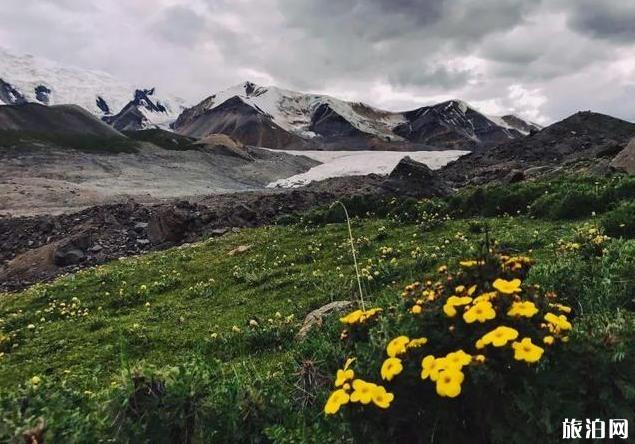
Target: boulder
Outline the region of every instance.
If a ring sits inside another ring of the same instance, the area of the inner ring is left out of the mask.
[[[168,242],[176,242],[180,241],[184,238],[188,231],[190,216],[187,210],[175,206],[173,207],[165,207],[161,208],[152,215],[147,226],[147,231],[148,239],[154,244],[160,244]]]
[[[56,247],[55,249],[54,260],[56,265],[61,266],[75,265],[82,262],[86,257],[85,253],[92,244],[92,236],[90,232],[86,231],[55,243]]]
[[[503,179],[503,183],[508,184],[510,184],[520,182],[524,180],[525,179],[525,175],[523,171],[516,169],[512,169]]]
[[[303,340],[313,328],[320,327],[323,323],[323,318],[335,314],[339,314],[351,309],[354,305],[354,302],[350,301],[334,301],[310,312],[305,318],[302,326],[296,336],[296,340]]]
[[[72,249],[65,249],[56,251],[54,257],[55,264],[59,266],[66,266],[78,264],[82,262],[86,256],[82,250],[75,248]]]
[[[432,170],[423,163],[417,162],[408,156],[403,158],[393,170],[381,186],[388,191],[396,194],[420,198],[429,197],[437,197],[446,196],[450,194],[452,190],[448,183],[440,177]]]
[[[30,281],[34,280],[38,277],[55,271],[58,267],[55,262],[55,255],[57,246],[54,244],[50,244],[28,251],[17,256],[12,260],[8,262],[4,268],[0,272],[0,281],[16,279]]]
[[[615,170],[629,174],[635,174],[635,138],[633,138],[628,144],[613,160],[610,165]]]
[[[246,252],[252,248],[252,245],[241,245],[231,250],[228,254],[230,256],[234,256]]]

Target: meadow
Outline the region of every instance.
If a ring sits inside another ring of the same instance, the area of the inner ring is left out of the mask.
[[[137,257],[125,258],[16,293],[0,295],[0,442],[21,442],[23,433],[51,442],[442,442],[560,442],[563,418],[633,418],[635,358],[635,179],[626,176],[571,178],[469,189],[444,200],[354,198],[343,202],[349,210],[361,288],[361,296],[345,216],[339,205],[281,218],[275,225],[247,230]],[[539,359],[518,357],[511,348],[476,348],[473,341],[507,314],[540,345]],[[468,356],[457,388],[442,392],[418,373],[427,368],[420,361],[433,354],[460,351]],[[327,317],[301,341],[295,337],[307,313],[331,301],[351,300],[365,317],[346,318],[347,312]],[[454,316],[449,297],[468,298],[476,307],[476,294],[499,293],[479,301],[496,312],[485,319]],[[508,305],[522,302],[534,305],[541,315],[561,308],[566,325],[510,316]],[[386,392],[378,402],[353,401],[352,370]],[[398,351],[386,346],[407,333],[407,340]],[[397,359],[402,369],[389,371],[384,367],[388,358]],[[491,282],[511,282],[520,279],[512,290]],[[332,400],[332,392],[342,389],[340,402]],[[420,294],[433,294],[426,302]]]

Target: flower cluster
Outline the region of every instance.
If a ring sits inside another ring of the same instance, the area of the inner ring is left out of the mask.
[[[606,244],[612,239],[604,234],[601,228],[588,224],[584,224],[576,229],[572,239],[568,240],[560,239],[558,243],[558,251],[562,254],[572,253],[580,255],[584,257],[599,257],[605,254]]]
[[[360,379],[356,379],[354,371],[350,367],[355,358],[349,358],[345,364],[343,369],[337,371],[335,383],[336,390],[331,393],[325,405],[324,410],[326,414],[336,414],[342,406],[349,403],[358,403],[363,405],[367,405],[371,403],[380,408],[385,409],[389,407],[394,398],[394,394],[387,392],[386,387]]]
[[[534,261],[528,257],[489,254],[486,258],[462,260],[456,272],[446,265],[438,267],[436,276],[406,286],[401,294],[404,313],[392,309],[386,312],[384,320],[378,330],[390,325],[399,332],[386,341],[385,356],[377,373],[383,384],[392,385],[399,379],[399,385],[385,387],[378,383],[354,378],[350,360],[337,374],[336,387],[325,407],[325,412],[333,414],[344,404],[362,399],[368,403],[373,402],[380,407],[388,408],[393,400],[414,393],[421,381],[433,382],[437,396],[454,399],[460,395],[469,381],[470,368],[478,366],[486,371],[506,373],[512,365],[533,365],[542,360],[550,348],[567,341],[572,325],[568,317],[574,310],[556,301],[556,295],[543,291],[539,286],[526,284],[524,280]],[[345,337],[355,349],[351,354],[358,357],[365,347],[373,348],[373,341],[365,345],[360,342],[365,338],[373,338],[373,324],[364,323],[381,310],[372,308],[370,317],[368,311],[357,310],[341,319],[346,324],[357,324],[369,334]],[[372,357],[376,351],[366,353]]]

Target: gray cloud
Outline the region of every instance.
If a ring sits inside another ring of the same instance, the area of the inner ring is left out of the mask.
[[[205,27],[205,19],[200,15],[191,9],[184,6],[176,5],[161,11],[161,16],[153,28],[159,35],[169,42],[179,45],[188,46],[194,46],[202,35],[202,32]]]
[[[592,35],[600,38],[620,40],[632,43],[635,39],[635,2],[624,0],[605,0],[601,1],[587,0],[576,0],[575,3],[572,2],[571,14],[569,18],[569,25],[578,32]]]
[[[625,98],[633,92],[635,81],[635,14],[635,2],[612,0],[363,0],[147,0],[100,2],[93,0],[4,0],[0,24],[0,45],[67,63],[108,71],[123,79],[140,85],[155,86],[195,102],[213,92],[250,78],[258,83],[336,95],[392,109],[406,109],[450,98],[463,98],[494,114],[513,112],[545,122],[557,120],[582,108],[596,109],[635,121],[635,103]]]

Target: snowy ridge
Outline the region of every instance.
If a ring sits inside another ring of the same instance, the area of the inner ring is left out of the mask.
[[[407,156],[426,165],[433,170],[438,169],[470,152],[456,150],[403,152],[387,151],[296,151],[284,150],[285,153],[309,157],[322,163],[306,172],[284,179],[278,180],[267,185],[268,188],[285,188],[302,186],[312,182],[334,177],[374,174],[387,175],[393,170],[400,160]]]
[[[224,125],[212,125],[221,120],[220,113],[217,122],[207,116],[209,111],[220,107],[229,101],[237,99],[265,117],[278,127],[305,140],[333,137],[359,137],[354,131],[374,136],[384,143],[396,142],[429,145],[452,149],[466,143],[476,145],[498,143],[526,135],[537,126],[514,116],[495,117],[486,115],[464,101],[452,100],[403,112],[394,112],[378,109],[362,103],[345,101],[327,95],[307,94],[271,86],[260,86],[250,82],[244,82],[208,97],[197,105],[185,111],[174,124],[173,128],[186,134],[194,127],[197,133],[207,125],[216,130]],[[280,146],[267,146],[272,149]]]
[[[0,103],[5,104],[12,104],[28,101],[47,105],[68,104],[76,104],[99,117],[117,114],[134,98],[136,90],[141,88],[119,81],[111,75],[104,72],[64,66],[52,61],[30,55],[18,55],[0,47]],[[150,125],[164,126],[177,117],[184,107],[184,100],[173,96],[163,96],[153,98],[165,108],[165,112],[158,112],[147,109],[144,113]]]
[[[245,103],[269,116],[278,126],[303,138],[311,138],[317,135],[309,129],[313,113],[320,105],[327,104],[337,113],[347,120],[353,126],[363,132],[395,140],[404,140],[392,132],[392,128],[406,120],[401,113],[393,113],[380,110],[361,103],[348,102],[325,95],[307,94],[270,86],[262,87],[250,82],[245,82],[222,91],[208,98],[202,104],[205,110],[213,109],[232,97],[238,97]]]

